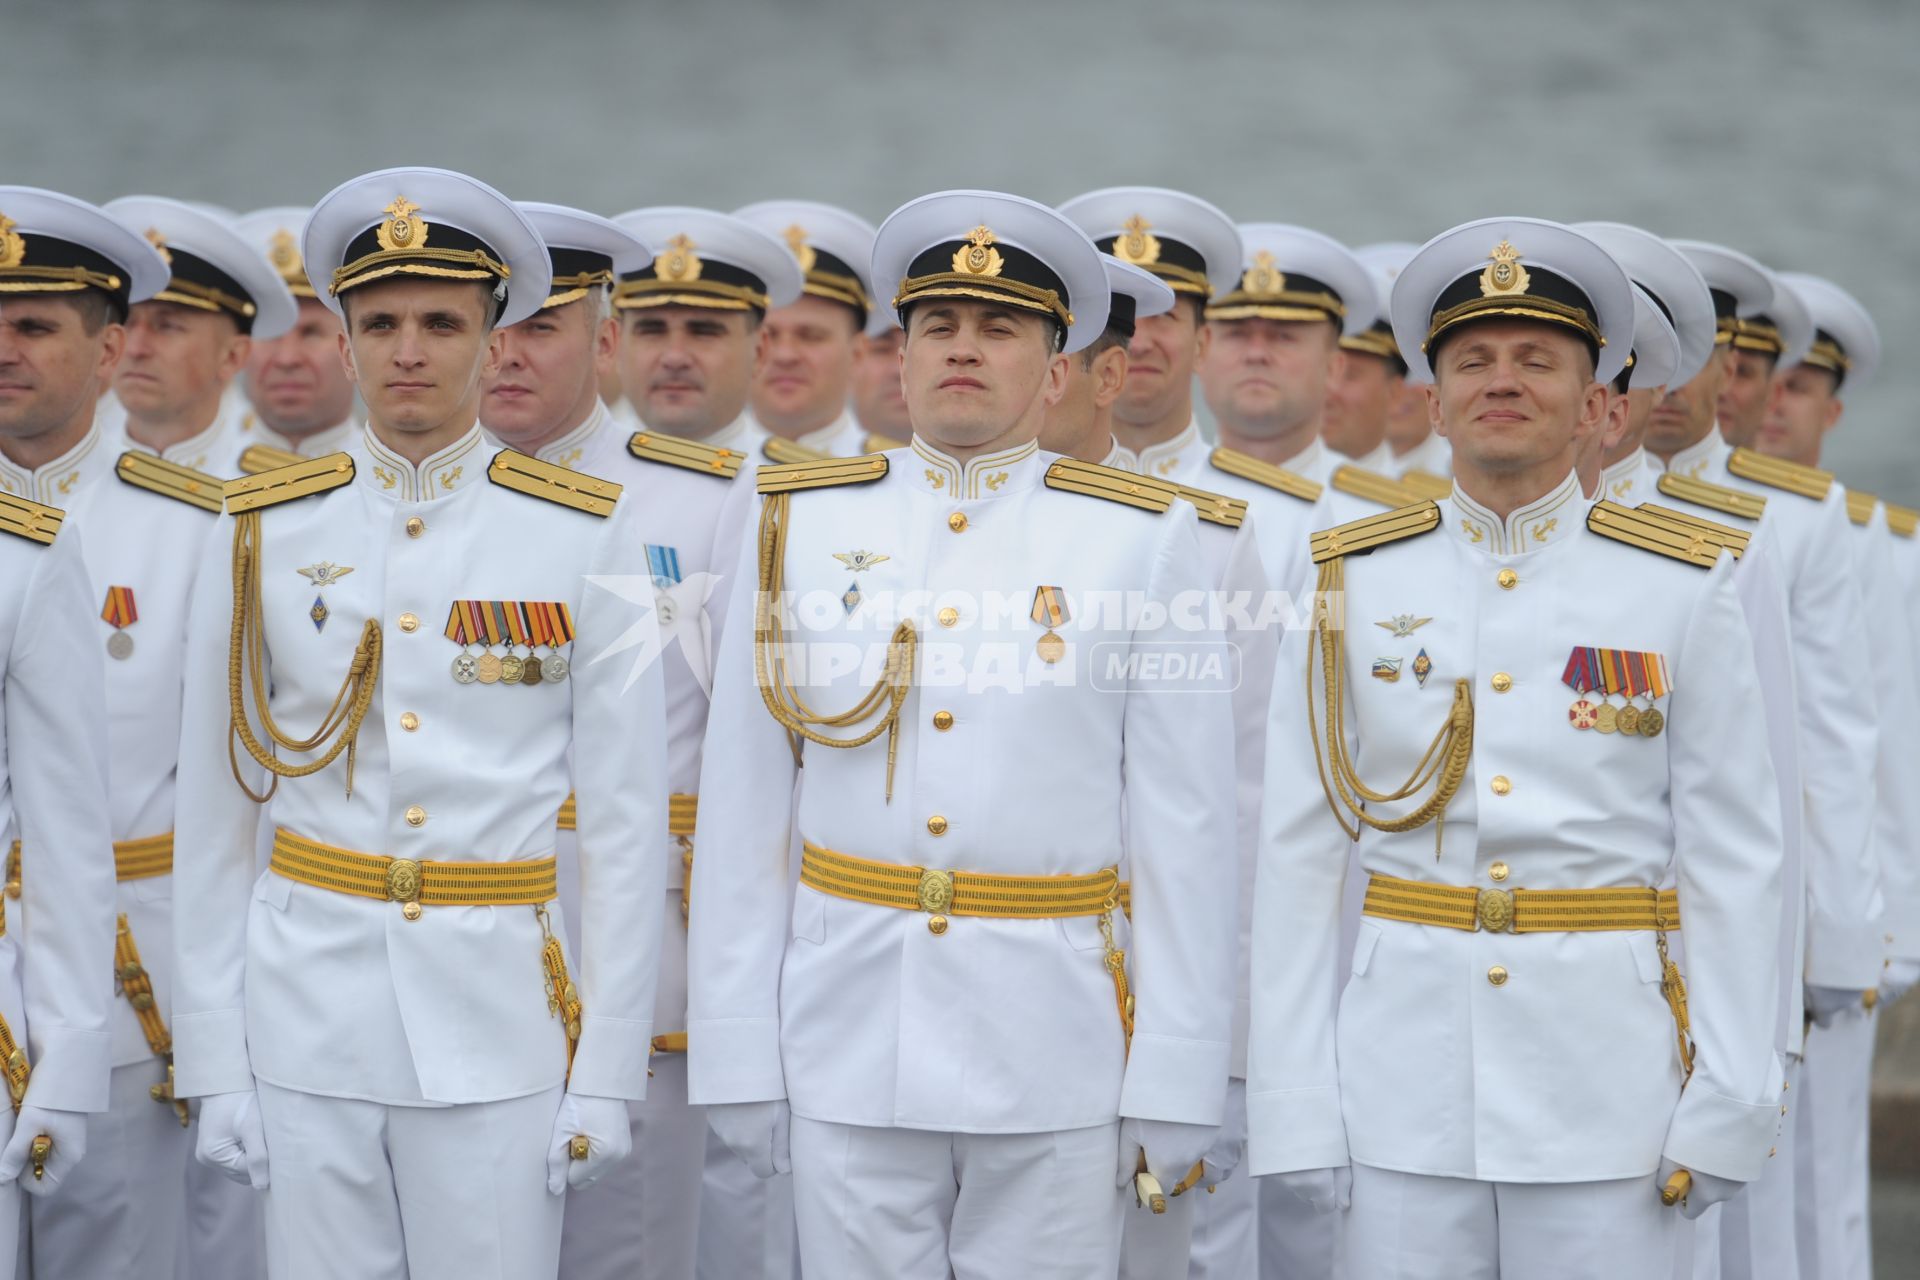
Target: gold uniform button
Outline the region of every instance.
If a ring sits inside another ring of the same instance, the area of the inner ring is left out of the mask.
[[[418,616],[410,612],[406,612],[399,615],[398,624],[402,632],[411,633],[417,630],[419,626]]]
[[[415,805],[409,807],[405,812],[405,819],[408,824],[416,828],[422,826],[427,819],[427,813],[421,806]]]
[[[417,730],[419,723],[419,718],[417,714],[409,711],[402,714],[398,720],[403,730],[410,732]]]
[[[1496,775],[1491,781],[1490,786],[1493,793],[1498,796],[1507,796],[1513,787],[1510,781],[1505,775]]]
[[[409,538],[419,538],[425,532],[426,524],[422,518],[416,516],[410,518],[406,521],[405,528]]]
[[[956,533],[964,532],[968,526],[968,517],[962,512],[953,512],[948,518],[947,522],[950,530]]]
[[[1519,583],[1519,577],[1516,571],[1509,568],[1504,568],[1498,572],[1496,579],[1500,587],[1505,590],[1511,590]]]
[[[1513,684],[1513,680],[1510,674],[1505,672],[1496,672],[1491,679],[1491,686],[1495,692],[1504,693],[1510,690]]]
[[[950,729],[955,721],[951,711],[941,710],[936,712],[932,718],[933,726],[939,731],[944,732]]]
[[[950,628],[956,625],[959,618],[958,610],[952,607],[946,607],[938,611],[937,620],[942,627]]]
[[[1490,984],[1497,987],[1505,984],[1509,976],[1508,972],[1503,966],[1495,965],[1488,970],[1487,977]]]
[[[939,836],[944,835],[948,828],[948,821],[944,816],[936,814],[927,819],[927,829],[932,835]]]
[[[1503,862],[1497,861],[1490,865],[1489,872],[1490,878],[1497,882],[1504,882],[1509,876],[1509,866]]]

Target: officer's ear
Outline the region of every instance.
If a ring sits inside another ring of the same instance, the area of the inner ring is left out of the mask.
[[[493,328],[488,332],[486,348],[481,374],[483,378],[491,377],[498,373],[504,359],[505,341],[505,333],[503,328]]]
[[[1116,344],[1104,348],[1094,359],[1091,370],[1094,381],[1093,401],[1097,409],[1106,409],[1116,402],[1123,389],[1130,363],[1127,346]]]
[[[1418,388],[1423,392],[1430,429],[1443,438],[1447,438],[1449,434],[1443,422],[1438,382],[1440,374],[1438,369],[1436,365],[1432,369],[1432,380]]]
[[[1058,404],[1064,396],[1068,385],[1070,356],[1056,352],[1050,358],[1042,391],[1042,397],[1045,405],[1051,407]]]
[[[350,318],[346,316],[348,304],[342,299],[343,321],[337,340],[343,369],[349,382],[357,385],[358,379],[352,346],[349,338]]]

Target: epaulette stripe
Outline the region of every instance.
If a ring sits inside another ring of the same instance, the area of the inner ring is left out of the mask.
[[[1323,486],[1298,474],[1231,449],[1217,448],[1209,455],[1209,463],[1216,469],[1310,503],[1317,502],[1323,491]]]
[[[1178,494],[1178,488],[1170,483],[1104,466],[1063,458],[1050,465],[1045,476],[1045,484],[1048,488],[1102,498],[1141,509],[1161,513],[1168,511]]]
[[[834,458],[759,468],[756,479],[759,494],[777,493],[876,481],[888,474],[888,462],[883,454],[869,454],[847,459]]]
[[[491,481],[512,490],[603,518],[612,514],[623,489],[621,485],[508,450],[501,450],[494,458],[487,472]]]
[[[1729,457],[1727,465],[1729,472],[1741,478],[1817,500],[1826,499],[1834,478],[1833,473],[1761,454],[1746,448],[1736,448]]]
[[[1703,568],[1712,568],[1718,559],[1722,545],[1702,531],[1684,531],[1669,523],[1607,500],[1594,504],[1588,518],[1588,529],[1602,536]]]
[[[1671,498],[1692,503],[1721,513],[1759,521],[1764,515],[1767,500],[1764,496],[1667,472],[1659,477],[1656,486],[1660,493]]]
[[[1248,507],[1246,500],[1233,498],[1183,484],[1176,484],[1175,488],[1180,496],[1195,506],[1200,518],[1204,521],[1237,529],[1243,524]]]
[[[1889,528],[1895,535],[1905,538],[1912,538],[1920,527],[1920,512],[1913,509],[1888,503],[1886,509]]]
[[[1395,509],[1426,500],[1424,496],[1388,477],[1354,465],[1343,465],[1335,470],[1330,477],[1332,487],[1340,492]]]
[[[864,440],[864,448],[869,452],[881,452],[904,448],[908,447],[908,442],[895,439],[877,432],[868,432]]]
[[[1449,497],[1452,491],[1452,481],[1448,478],[1428,471],[1413,469],[1402,474],[1398,479],[1401,485],[1423,498],[1437,500]]]
[[[735,478],[744,462],[744,455],[736,450],[708,445],[676,437],[643,431],[632,434],[628,443],[628,452],[638,459],[670,465],[726,479]]]
[[[1849,518],[1856,525],[1864,526],[1870,523],[1874,508],[1879,501],[1875,495],[1848,489],[1846,493],[1846,502]]]
[[[351,482],[356,471],[349,453],[339,452],[258,474],[225,481],[224,490],[226,510],[234,514],[255,510],[329,490]]]
[[[828,459],[829,455],[778,436],[769,436],[762,445],[763,455],[771,462],[777,464],[794,464]]]
[[[1417,503],[1313,533],[1310,540],[1312,562],[1318,564],[1343,556],[1368,552],[1382,545],[1429,532],[1439,526],[1440,514],[1437,504],[1429,500],[1422,500]]]
[[[1650,503],[1644,503],[1635,509],[1641,515],[1661,521],[1691,533],[1699,532],[1725,547],[1738,558],[1744,554],[1750,542],[1751,534],[1692,514]]]
[[[224,504],[224,481],[142,451],[130,450],[122,454],[116,464],[116,473],[123,482],[159,495],[214,513],[221,512]]]
[[[52,545],[64,519],[64,512],[60,509],[28,500],[0,494],[0,532],[23,538],[44,545]]]
[[[239,460],[240,470],[246,474],[255,474],[285,466],[296,465],[305,460],[302,455],[271,446],[257,444],[246,447]]]

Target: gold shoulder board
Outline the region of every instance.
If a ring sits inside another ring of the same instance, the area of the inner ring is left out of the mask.
[[[243,473],[251,475],[286,466],[294,465],[304,460],[302,455],[270,446],[257,444],[246,447],[238,463]]]
[[[121,480],[136,487],[215,513],[223,509],[224,481],[201,472],[170,462],[150,453],[129,450],[121,455],[116,465],[116,473]]]
[[[327,491],[349,483],[354,477],[354,464],[349,453],[339,452],[258,474],[226,481],[224,487],[225,507],[232,514],[261,509],[295,499]]]
[[[1243,523],[1248,507],[1248,502],[1190,486],[1176,484],[1175,488],[1180,496],[1195,506],[1201,520],[1233,528],[1239,528]]]
[[[1764,496],[1667,472],[1659,477],[1656,488],[1663,495],[1722,513],[1757,521],[1764,515],[1766,504]]]
[[[1870,523],[1874,509],[1878,502],[1877,496],[1871,494],[1848,489],[1846,493],[1846,503],[1849,519],[1856,525],[1864,526]]]
[[[1413,504],[1344,524],[1329,530],[1312,533],[1310,541],[1312,562],[1318,564],[1347,555],[1368,553],[1382,545],[1429,532],[1439,526],[1440,514],[1437,504],[1429,500],[1421,500]]]
[[[1920,511],[1890,503],[1886,507],[1887,519],[1890,530],[1897,536],[1905,538],[1913,538],[1920,525]]]
[[[777,464],[790,464],[821,460],[831,456],[778,436],[769,436],[763,444],[762,451],[768,461]]]
[[[1209,455],[1209,462],[1215,469],[1253,482],[1309,503],[1318,501],[1323,491],[1321,485],[1295,473],[1231,449],[1217,448]]]
[[[1178,494],[1178,487],[1167,482],[1100,465],[1062,458],[1049,465],[1044,482],[1048,488],[1098,497],[1142,509],[1162,513],[1168,511]]]
[[[623,488],[620,484],[575,471],[510,450],[503,450],[496,454],[488,471],[489,479],[495,484],[602,518],[612,514]]]
[[[1412,468],[1400,476],[1398,481],[1401,486],[1424,498],[1437,500],[1449,497],[1452,491],[1452,482],[1449,478],[1430,472]]]
[[[1825,500],[1834,479],[1833,473],[1761,454],[1746,448],[1735,448],[1728,459],[1728,469],[1734,476],[1817,500]]]
[[[1330,478],[1332,487],[1340,492],[1395,509],[1425,501],[1425,496],[1384,475],[1354,465],[1343,465],[1334,471]]]
[[[870,432],[865,435],[864,448],[869,452],[883,452],[907,447],[907,443],[877,432]]]
[[[1743,556],[1752,534],[1688,513],[1651,503],[1644,503],[1635,509],[1643,516],[1665,522],[1688,533],[1701,533],[1728,550],[1737,558]]]
[[[0,494],[0,532],[23,538],[44,545],[51,545],[65,517],[60,509],[31,501]]]
[[[1711,568],[1717,561],[1723,543],[1717,538],[1711,538],[1698,527],[1684,528],[1670,520],[1603,499],[1591,508],[1587,522],[1590,530],[1605,537],[1703,568]]]
[[[757,473],[757,490],[761,495],[876,481],[888,474],[888,462],[883,454],[868,454],[852,458],[828,458],[760,468]]]
[[[632,434],[628,443],[629,454],[639,459],[675,466],[727,479],[735,478],[744,461],[744,454],[732,449],[707,445],[693,440],[645,431]]]

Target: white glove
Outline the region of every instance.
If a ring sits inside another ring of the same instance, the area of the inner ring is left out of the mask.
[[[1245,1080],[1230,1078],[1222,1123],[1203,1158],[1203,1173],[1191,1189],[1211,1189],[1230,1177],[1244,1158],[1246,1147],[1246,1125]],[[1175,1188],[1168,1188],[1169,1194],[1177,1194]]]
[[[791,1171],[790,1146],[790,1106],[786,1099],[709,1105],[706,1109],[708,1124],[725,1145],[760,1179]]]
[[[197,1117],[196,1157],[203,1164],[219,1171],[232,1180],[262,1192],[269,1186],[269,1163],[263,1124],[255,1090],[212,1094],[201,1099]]]
[[[1880,985],[1880,999],[1882,1003],[1891,1003],[1898,1000],[1920,981],[1920,960],[1904,959],[1895,959],[1889,961],[1882,974]]]
[[[621,1099],[577,1095],[566,1093],[556,1116],[548,1154],[548,1191],[558,1197],[570,1186],[577,1189],[592,1185],[602,1174],[632,1153],[632,1137],[627,1102]],[[576,1138],[585,1138],[588,1152],[584,1158],[574,1159],[573,1148]]]
[[[1126,1117],[1122,1120],[1116,1185],[1124,1188],[1130,1186],[1140,1168],[1140,1157],[1144,1150],[1147,1170],[1170,1193],[1209,1150],[1219,1130],[1217,1126],[1191,1124]]]
[[[1692,1183],[1686,1196],[1677,1207],[1686,1219],[1695,1220],[1710,1207],[1730,1199],[1745,1187],[1745,1183],[1691,1170]],[[1673,1160],[1662,1158],[1656,1178],[1656,1188],[1664,1189],[1669,1179],[1679,1167]]]
[[[1288,1171],[1267,1176],[1318,1211],[1347,1210],[1351,1203],[1352,1174],[1350,1164],[1334,1167]]]
[[[28,1103],[17,1113],[12,1137],[0,1154],[0,1184],[17,1180],[24,1191],[37,1196],[49,1195],[57,1190],[63,1178],[84,1155],[86,1150],[87,1116],[83,1113],[42,1108]],[[44,1177],[34,1178],[31,1167],[30,1150],[32,1141],[43,1133],[53,1141],[53,1147],[44,1165]]]
[[[1863,998],[1865,993],[1860,990],[1827,987],[1808,984],[1805,988],[1805,1006],[1816,1025],[1824,1028],[1833,1025],[1835,1021],[1844,1016],[1864,1016],[1866,1009]]]

